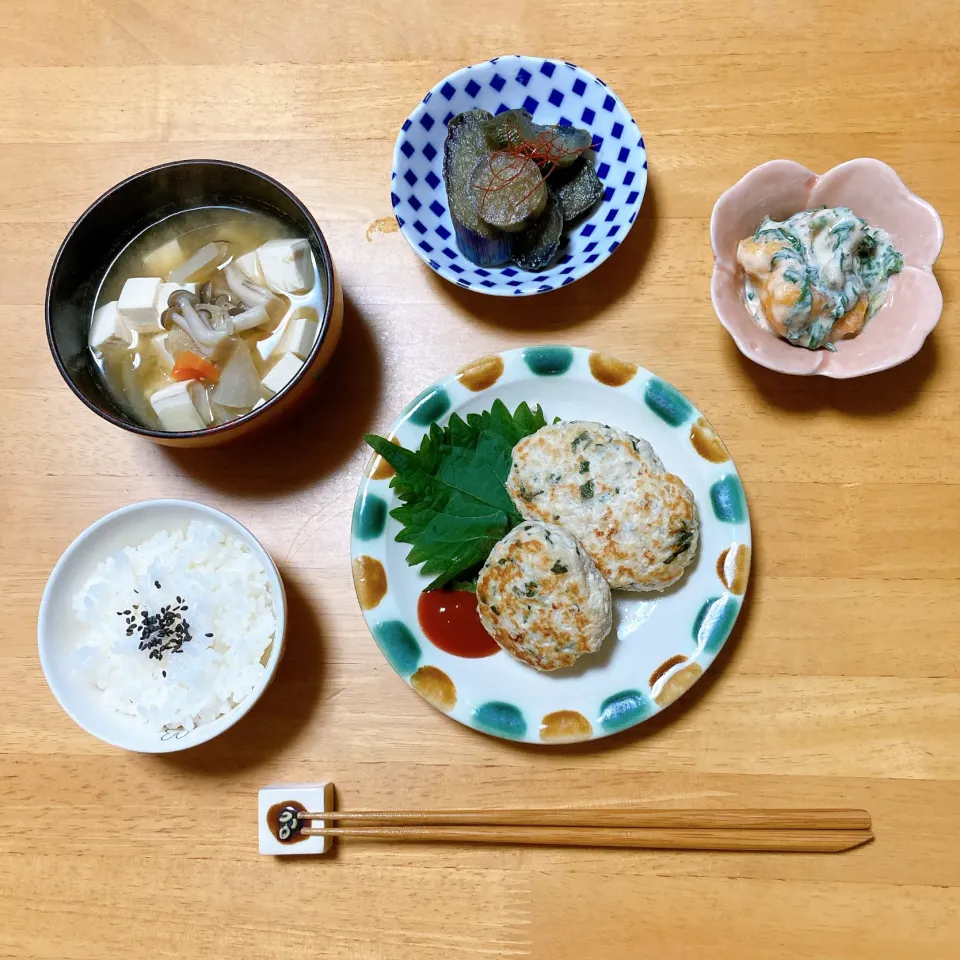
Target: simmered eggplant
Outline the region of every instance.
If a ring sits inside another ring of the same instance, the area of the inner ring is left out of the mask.
[[[535,224],[518,236],[513,253],[514,262],[523,269],[531,271],[538,271],[548,266],[555,256],[559,247],[564,222],[559,203],[551,191],[548,198],[545,210]]]
[[[484,129],[491,147],[500,150],[515,150],[522,145],[528,149],[530,157],[542,165],[552,165],[564,168],[573,163],[592,143],[592,136],[588,131],[568,125],[555,125],[551,126],[536,124],[529,113],[523,109],[507,110],[485,122]]]
[[[493,117],[484,110],[472,110],[460,114],[450,120],[444,148],[444,177],[450,214],[454,227],[457,245],[466,257],[478,266],[497,266],[507,262],[511,259],[512,241],[511,236],[480,219],[475,200],[470,189],[471,176],[478,163],[489,158],[491,153],[482,124]]]
[[[568,125],[543,128],[544,145],[548,162],[556,164],[560,168],[568,167],[579,159],[586,150],[590,149],[593,141],[592,136],[588,131]]]
[[[530,226],[542,214],[547,202],[547,188],[536,162],[504,153],[495,153],[478,162],[471,178],[471,190],[480,218],[488,224],[508,232],[519,232]]]
[[[499,114],[484,122],[483,127],[491,148],[501,150],[514,148],[525,142],[529,142],[533,140],[541,128],[532,122],[532,117],[525,109],[512,109]]]
[[[556,194],[565,222],[572,221],[590,209],[604,195],[604,185],[598,177],[592,164],[584,158],[579,158],[576,164],[562,175],[551,179],[551,184]]]
[[[604,186],[584,154],[593,145],[591,132],[567,125],[545,126],[536,124],[525,109],[508,110],[496,116],[475,108],[450,119],[444,149],[443,175],[458,248],[471,262],[482,267],[499,266],[512,260],[522,269],[537,271],[547,268],[558,252],[564,223],[582,216],[604,196]]]

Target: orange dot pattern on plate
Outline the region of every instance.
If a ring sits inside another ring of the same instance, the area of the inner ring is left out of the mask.
[[[392,478],[395,474],[395,469],[385,460],[375,453],[369,462],[366,470],[366,474],[370,479],[377,480],[383,480]],[[387,436],[388,441],[397,439],[391,434]]]
[[[589,358],[589,367],[594,378],[607,386],[616,387],[622,386],[634,378],[638,369],[636,365],[599,352],[592,352]]]
[[[750,547],[744,544],[735,544],[722,552],[717,561],[716,568],[718,577],[731,592],[737,595],[742,595],[745,591],[749,575],[751,552]]]
[[[433,666],[421,666],[410,678],[411,686],[426,700],[432,705],[443,712],[448,713],[453,709],[457,701],[457,692],[453,682],[445,672]]]
[[[703,458],[713,463],[720,463],[728,461],[730,457],[725,446],[710,424],[701,416],[693,425],[690,432],[690,439],[693,446]]]
[[[569,710],[561,710],[545,715],[542,719],[540,730],[540,739],[545,742],[560,743],[567,743],[585,740],[592,737],[593,731],[591,724],[587,718],[577,711]]]
[[[458,379],[465,387],[473,392],[477,392],[487,389],[497,382],[504,372],[504,361],[499,355],[490,355],[468,363],[458,371]]]
[[[361,608],[368,611],[377,607],[387,592],[387,579],[384,567],[380,561],[369,556],[362,555],[355,558],[353,562],[353,576],[356,591]]]
[[[679,669],[665,680],[662,687],[654,698],[660,707],[665,708],[674,702],[684,693],[699,679],[703,672],[699,664],[694,661]]]
[[[684,662],[687,658],[683,655],[675,655],[664,662],[651,674],[649,682],[650,687],[653,688],[659,679],[669,672],[672,668]]]

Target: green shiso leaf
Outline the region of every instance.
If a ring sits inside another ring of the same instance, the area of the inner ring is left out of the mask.
[[[367,435],[366,442],[397,471],[391,484],[402,504],[390,513],[403,527],[395,540],[412,545],[406,560],[410,566],[422,564],[422,573],[434,578],[427,589],[434,590],[458,580],[471,581],[495,544],[522,520],[504,486],[512,465],[512,451],[515,444],[547,424],[540,406],[533,410],[524,402],[512,413],[499,399],[488,411],[463,418],[454,413],[445,429],[433,424],[416,452],[376,435]]]

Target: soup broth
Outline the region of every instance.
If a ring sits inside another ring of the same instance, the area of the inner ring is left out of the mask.
[[[176,214],[145,230],[115,259],[100,288],[90,329],[89,347],[111,395],[120,406],[146,427],[173,432],[201,429],[233,420],[266,402],[297,375],[318,339],[325,292],[311,245],[284,220],[259,212],[230,207],[205,207]]]

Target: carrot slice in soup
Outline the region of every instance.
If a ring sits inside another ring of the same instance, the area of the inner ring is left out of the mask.
[[[212,384],[217,383],[220,377],[220,372],[214,364],[206,358],[190,351],[186,351],[177,358],[172,371],[172,377],[175,381],[196,380]]]

